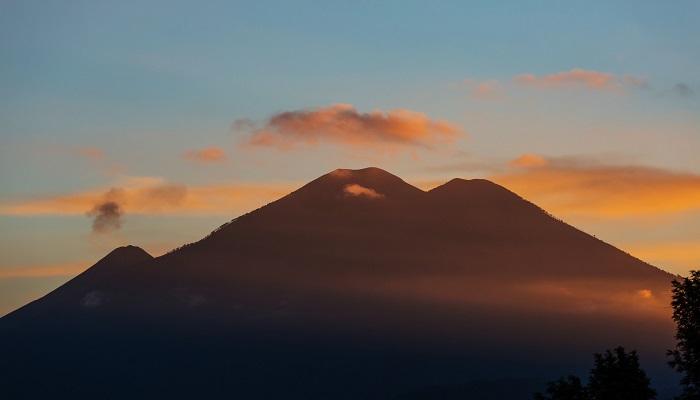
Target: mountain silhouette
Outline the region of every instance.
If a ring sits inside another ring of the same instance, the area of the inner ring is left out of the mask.
[[[652,360],[662,360],[673,335],[668,304],[671,275],[561,221],[502,186],[483,179],[455,179],[425,192],[376,167],[357,170],[339,169],[322,176],[282,198],[228,222],[203,239],[156,258],[133,245],[116,249],[88,270],[46,296],[0,319],[4,383],[15,395],[51,393],[74,397],[223,396],[246,398],[389,398],[433,387],[468,388],[474,379],[532,378],[536,383],[565,367],[569,373],[586,365],[592,352],[619,344],[638,349]],[[530,398],[525,392],[505,394],[503,398]]]
[[[83,308],[95,308],[100,306],[108,299],[106,290],[111,289],[110,282],[117,277],[139,273],[134,268],[154,259],[146,251],[136,246],[130,245],[116,248],[91,267],[41,299],[33,302],[4,317],[9,320],[20,317],[26,321],[47,319],[50,315],[75,314],[77,303]],[[109,294],[120,294],[119,291],[110,291]]]

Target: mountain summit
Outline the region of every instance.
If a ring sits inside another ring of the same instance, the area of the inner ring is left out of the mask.
[[[134,395],[115,388],[115,380],[105,380],[93,363],[107,369],[104,376],[119,377],[145,393],[174,397],[197,395],[255,398],[381,398],[435,384],[462,384],[466,376],[488,373],[530,377],[550,365],[576,365],[577,360],[588,360],[589,353],[621,343],[661,358],[672,337],[668,305],[671,276],[561,221],[506,188],[482,179],[455,179],[426,192],[377,167],[357,170],[339,169],[322,176],[282,198],[227,223],[203,239],[156,258],[133,246],[118,248],[82,274],[50,294],[0,319],[0,342],[12,348],[1,362],[12,390],[39,389],[28,380],[31,376],[53,376],[46,386],[63,394],[96,394],[105,384],[117,393]],[[76,373],[86,387],[71,386]],[[46,370],[59,363],[66,373]]]

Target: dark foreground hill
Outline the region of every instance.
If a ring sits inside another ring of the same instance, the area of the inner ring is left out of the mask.
[[[360,170],[336,170],[313,181],[281,199],[232,221],[201,240],[155,259],[137,247],[119,248],[56,291],[0,319],[0,384],[14,398],[54,398],[195,397],[319,399],[423,398],[525,398],[544,381],[566,373],[582,372],[590,363],[591,353],[621,344],[638,350],[658,389],[670,384],[663,353],[672,344],[669,293],[672,276],[554,218],[512,192],[486,180],[453,180],[427,193],[382,170],[370,168]]]

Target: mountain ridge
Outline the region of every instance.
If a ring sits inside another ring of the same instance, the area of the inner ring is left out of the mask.
[[[358,170],[336,170],[315,179],[290,194],[231,221],[199,241],[154,258],[135,246],[116,249],[87,271],[50,294],[0,319],[0,342],[14,344],[0,365],[3,371],[23,364],[12,377],[13,388],[27,387],[26,376],[47,375],[42,354],[56,354],[51,363],[66,362],[87,382],[103,382],[89,366],[96,357],[114,369],[113,376],[124,376],[157,393],[165,389],[175,397],[197,394],[216,375],[224,394],[255,398],[380,398],[435,384],[462,384],[462,376],[502,370],[504,363],[514,363],[513,373],[521,374],[563,363],[574,368],[579,356],[587,363],[590,353],[622,342],[662,360],[673,336],[668,304],[672,276],[552,217],[540,208],[503,187],[488,181],[455,179],[426,192],[377,167]],[[260,394],[262,378],[285,383]],[[217,365],[195,372],[187,365]],[[181,386],[188,381],[199,382],[191,392]],[[338,392],[352,385],[354,396]],[[57,339],[61,344],[59,350],[48,345]],[[172,375],[179,378],[171,393]]]

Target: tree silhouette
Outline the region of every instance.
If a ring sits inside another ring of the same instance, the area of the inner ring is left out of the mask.
[[[638,354],[634,351],[627,353],[623,347],[618,347],[601,354],[594,354],[594,366],[590,373],[588,385],[584,387],[578,377],[571,376],[549,383],[545,394],[538,393],[533,397],[536,400],[651,400],[656,398],[656,393],[650,386],[650,381],[645,372],[640,368]]]
[[[673,280],[673,297],[672,301],[673,313],[673,318],[677,326],[676,336],[677,343],[675,349],[667,351],[671,359],[669,363],[675,370],[683,374],[681,381],[683,393],[677,398],[683,400],[700,399],[700,271],[691,271],[690,276],[679,281]]]
[[[547,386],[546,394],[536,393],[534,396],[534,400],[588,400],[589,398],[587,394],[586,389],[582,384],[580,380],[577,376],[570,375],[570,376],[549,383]]]
[[[618,347],[611,351],[607,350],[604,354],[595,354],[595,365],[591,372],[587,388],[590,398],[594,400],[615,400],[619,399],[634,400],[644,400],[655,399],[656,393],[650,386],[650,381],[645,372],[641,369],[638,356],[635,351],[627,353],[623,347]]]

